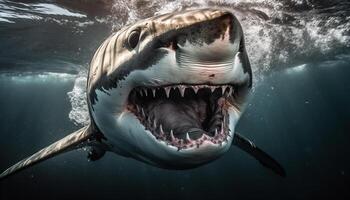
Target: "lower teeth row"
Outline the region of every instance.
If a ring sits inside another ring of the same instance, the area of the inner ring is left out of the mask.
[[[203,134],[200,138],[196,139],[191,139],[188,132],[186,135],[185,139],[178,138],[174,136],[174,132],[171,129],[168,135],[170,137],[168,140],[167,134],[164,132],[162,124],[159,124],[159,130],[160,131],[156,131],[158,128],[156,121],[157,120],[153,120],[153,124],[151,121],[149,117],[147,121],[147,122],[154,131],[150,130],[149,131],[159,140],[164,141],[169,145],[175,146],[179,150],[184,148],[195,147],[196,145],[197,149],[204,141],[211,141],[212,143],[221,145],[222,143],[226,141],[227,143],[227,137],[230,137],[230,134],[225,134],[225,129],[224,124],[226,119],[224,114],[224,118],[222,123],[221,124],[220,131],[217,130],[219,129],[215,129],[214,136],[209,136],[205,134]],[[139,113],[144,116],[143,120],[144,119],[146,118],[143,108],[141,108]],[[154,132],[158,132],[159,133],[154,133]]]

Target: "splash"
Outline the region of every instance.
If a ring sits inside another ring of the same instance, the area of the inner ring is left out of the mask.
[[[87,96],[86,91],[87,76],[87,72],[85,71],[80,72],[75,80],[73,90],[67,93],[72,107],[72,109],[69,114],[69,117],[72,122],[76,125],[82,125],[84,126],[89,124],[89,115],[86,96]]]

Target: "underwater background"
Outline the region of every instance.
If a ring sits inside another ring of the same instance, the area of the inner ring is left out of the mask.
[[[106,37],[126,24],[155,15],[188,8],[223,7],[232,11],[242,24],[245,35],[247,49],[254,73],[254,87],[245,111],[238,124],[237,131],[249,138],[283,165],[287,173],[287,178],[281,178],[262,166],[253,158],[234,146],[218,160],[196,169],[181,171],[174,171],[156,168],[137,161],[108,153],[100,160],[93,162],[87,161],[87,152],[79,150],[60,155],[25,170],[0,182],[0,199],[65,199],[69,198],[102,199],[221,199],[350,199],[350,6],[349,0],[235,0],[229,1],[191,0],[158,0],[154,1],[136,0],[82,0],[14,1],[0,0],[0,171],[4,170],[14,163],[76,130],[90,122],[85,99],[85,89],[88,66],[94,52]]]

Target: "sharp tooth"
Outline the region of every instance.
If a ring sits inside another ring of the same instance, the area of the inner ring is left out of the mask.
[[[147,95],[148,97],[148,89],[144,88],[143,90],[146,97]]]
[[[160,133],[163,137],[164,133],[164,132],[162,128],[162,124],[160,124]]]
[[[143,93],[141,89],[139,90],[138,90],[140,95],[143,96]]]
[[[180,86],[179,91],[180,89],[181,96],[184,97],[185,89],[185,87],[184,86]]]
[[[191,142],[191,140],[188,133],[186,133],[186,140],[189,142]]]
[[[156,129],[157,125],[155,118],[153,121],[153,128]]]
[[[234,92],[234,88],[232,88],[231,91],[230,96],[233,96]]]
[[[216,128],[215,131],[214,137],[216,137],[218,134],[218,132]]]
[[[197,94],[199,88],[196,86],[192,86],[193,91],[194,89],[195,94]]]
[[[176,139],[173,134],[173,130],[171,130],[170,133],[171,141],[175,141]]]
[[[214,92],[216,88],[213,86],[211,86],[210,89],[211,89],[211,93],[213,93]]]
[[[223,134],[224,130],[224,125],[222,121],[221,124],[221,129],[220,134]]]
[[[152,88],[152,93],[154,98],[156,95],[155,96],[156,93],[156,89]]]
[[[227,86],[221,86],[222,94],[223,96],[225,91],[225,90]]]
[[[170,88],[172,87],[166,87],[164,88],[166,93],[167,98],[169,98],[170,94]]]
[[[142,113],[143,117],[145,117],[145,113],[143,108],[141,108]]]
[[[139,114],[140,110],[140,108],[137,104],[136,106],[137,111]]]

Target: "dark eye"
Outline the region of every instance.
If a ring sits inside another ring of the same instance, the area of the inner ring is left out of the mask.
[[[137,31],[135,30],[131,32],[128,38],[128,41],[129,47],[133,49],[138,45],[139,39],[140,34],[139,31]]]

